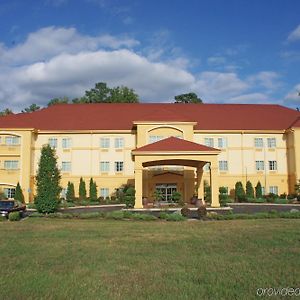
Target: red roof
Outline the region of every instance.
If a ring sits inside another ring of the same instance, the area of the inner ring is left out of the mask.
[[[0,128],[33,128],[43,130],[131,130],[133,126],[134,121],[185,121],[198,122],[194,129],[201,130],[284,130],[290,127],[300,115],[298,111],[277,105],[226,104],[161,104],[147,103],[136,104],[120,103],[118,104],[64,104],[56,105],[31,113],[22,113],[0,117]]]
[[[193,152],[201,152],[214,151],[218,151],[220,150],[210,147],[208,147],[204,145],[192,142],[178,138],[174,137],[170,137],[141,147],[132,151],[145,152],[178,152],[184,151]]]

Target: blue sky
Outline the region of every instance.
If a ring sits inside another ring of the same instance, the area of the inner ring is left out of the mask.
[[[194,91],[207,103],[276,103],[294,108],[300,105],[300,98],[297,94],[300,88],[300,1],[296,0],[247,0],[165,1],[69,0],[13,0],[7,1],[1,0],[0,8],[0,109],[8,107],[18,111],[32,103],[44,105],[52,98],[62,96],[75,97],[83,95],[85,90],[92,88],[96,82],[105,81],[111,86],[124,85],[134,88],[143,102],[171,102],[176,94]]]

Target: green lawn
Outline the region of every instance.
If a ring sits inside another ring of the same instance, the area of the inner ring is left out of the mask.
[[[0,287],[1,299],[179,299],[257,299],[256,289],[265,287],[300,287],[300,220],[281,219],[191,222],[166,222],[160,221],[148,222],[130,221],[35,219],[31,218],[18,222],[0,222],[0,256],[2,264],[0,270]]]

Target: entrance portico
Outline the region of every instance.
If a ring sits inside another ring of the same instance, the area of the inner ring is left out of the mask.
[[[196,191],[198,198],[203,198],[203,167],[206,163],[210,163],[211,180],[210,184],[211,188],[211,207],[220,207],[218,195],[219,195],[218,174],[218,165],[217,156],[220,152],[220,150],[174,137],[171,137],[139,148],[132,151],[132,154],[134,158],[135,174],[135,187],[136,193],[135,208],[142,208],[143,204],[142,201],[143,197],[149,197],[145,193],[149,193],[143,189],[143,171],[147,170],[148,167],[168,165],[166,166],[184,166],[183,174],[184,186],[184,201],[189,201],[189,195],[194,194],[196,186]],[[192,176],[193,181],[195,184],[195,169],[196,171],[196,185],[190,186],[188,178]]]

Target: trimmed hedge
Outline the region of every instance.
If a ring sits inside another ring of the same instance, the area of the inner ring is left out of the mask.
[[[19,211],[15,211],[17,212],[13,212],[9,213],[8,217],[9,221],[19,221],[21,219],[21,215]]]

